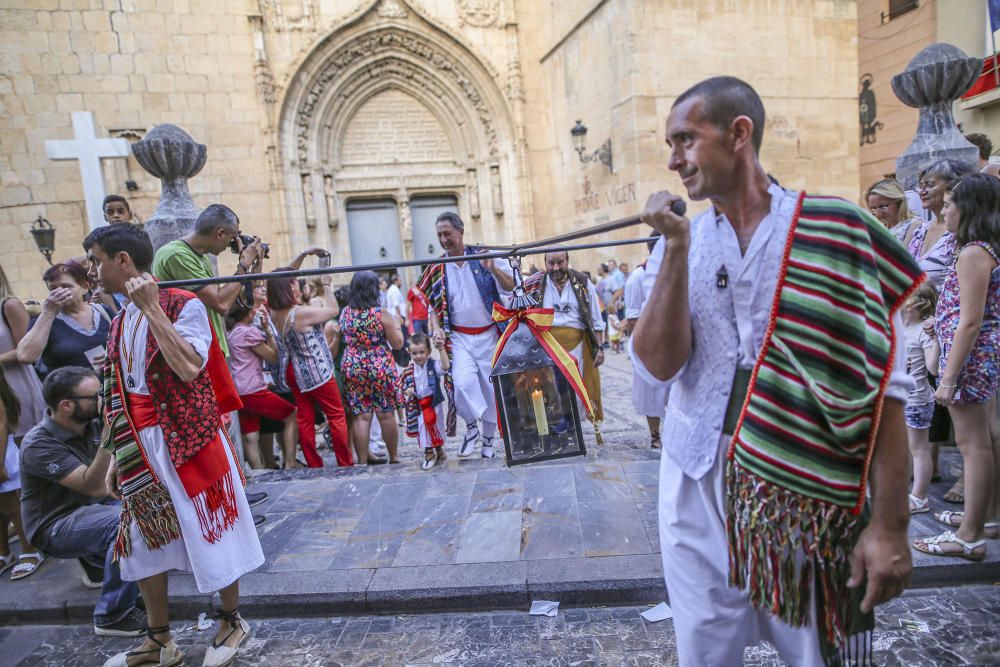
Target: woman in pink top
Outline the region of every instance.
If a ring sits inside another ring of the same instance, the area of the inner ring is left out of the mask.
[[[273,452],[262,451],[259,446],[260,421],[262,417],[283,422],[284,468],[301,467],[296,460],[297,424],[295,406],[269,390],[264,374],[263,362],[276,363],[278,358],[278,348],[272,333],[266,308],[260,311],[261,328],[252,324],[257,312],[249,308],[237,306],[230,313],[231,327],[227,335],[230,354],[230,365],[233,378],[244,407],[239,411],[240,427],[245,440],[245,455],[251,468],[276,467]]]

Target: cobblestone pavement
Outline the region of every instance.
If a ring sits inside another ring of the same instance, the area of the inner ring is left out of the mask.
[[[564,665],[675,665],[677,657],[672,621],[648,623],[638,615],[645,607],[562,609],[556,618],[536,617],[516,611],[389,616],[369,616],[298,620],[252,620],[253,635],[235,664],[243,666],[294,667],[444,664],[448,665],[519,666]],[[882,607],[874,641],[876,665],[936,666],[1000,664],[1000,587],[973,587],[914,591]],[[98,638],[88,626],[34,626],[0,628],[0,664],[19,666],[98,666],[109,656],[130,646],[130,640]],[[173,623],[178,643],[187,654],[186,664],[199,665],[212,632],[196,632],[191,621]],[[782,665],[773,650],[763,645],[747,650],[744,664],[759,666]],[[922,621],[929,627],[927,632],[902,628],[901,621]]]

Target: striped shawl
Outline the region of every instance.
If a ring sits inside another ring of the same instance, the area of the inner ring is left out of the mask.
[[[893,315],[924,279],[919,267],[891,233],[866,212],[842,199],[802,195],[789,232],[769,323],[728,455],[726,482],[731,584],[748,591],[752,602],[798,627],[808,623],[813,583],[826,608],[820,629],[832,646],[843,647],[851,624],[848,589],[849,557],[862,526],[860,515],[865,503],[866,480],[894,356]]]

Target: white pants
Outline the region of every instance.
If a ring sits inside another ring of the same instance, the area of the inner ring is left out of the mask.
[[[490,378],[492,367],[492,360],[498,338],[495,327],[481,334],[470,335],[453,332],[451,336],[452,346],[451,371],[455,387],[455,397],[457,414],[467,423],[479,420],[495,425],[497,421],[496,407],[494,390]]]
[[[795,628],[751,606],[745,593],[728,585],[728,544],[725,525],[724,484],[725,456],[731,436],[722,436],[714,466],[699,480],[686,476],[665,451],[661,457],[658,509],[662,560],[666,586],[674,615],[679,661],[681,666],[720,667],[743,664],[744,649],[765,640],[774,644],[785,662],[796,667],[823,666],[813,608],[810,626]]]
[[[239,474],[229,446],[225,446],[237,502],[238,518],[230,529],[223,531],[221,538],[214,544],[204,540],[194,505],[188,496],[171,461],[162,430],[158,425],[139,430],[140,441],[151,468],[166,488],[176,511],[181,532],[181,538],[153,551],[149,550],[134,523],[130,527],[132,555],[120,559],[122,580],[136,581],[172,570],[192,571],[199,592],[209,593],[222,589],[264,563],[264,556]]]
[[[637,414],[648,417],[663,418],[669,394],[669,388],[658,387],[651,385],[640,378],[638,374],[634,374],[632,384],[632,404]]]

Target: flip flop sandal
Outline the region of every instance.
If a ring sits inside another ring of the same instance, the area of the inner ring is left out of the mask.
[[[31,553],[21,553],[18,564],[14,567],[11,573],[11,581],[23,579],[33,574],[46,559],[44,555],[37,552]],[[26,558],[36,559],[33,562],[19,562]]]
[[[967,542],[959,538],[951,531],[946,531],[938,536],[923,538],[913,541],[913,547],[919,551],[928,555],[957,557],[972,561],[982,561],[986,555],[985,540],[979,540],[975,542]],[[959,545],[960,550],[948,549],[943,545],[953,545]],[[981,551],[976,550],[982,547]]]
[[[8,570],[15,566],[18,560],[17,556],[11,553],[6,556],[0,556],[0,577]]]

